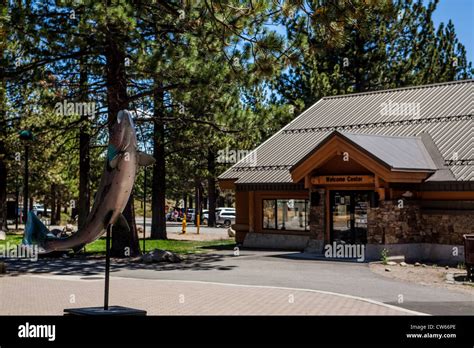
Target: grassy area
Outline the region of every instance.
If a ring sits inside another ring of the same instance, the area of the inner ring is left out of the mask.
[[[4,245],[8,242],[11,245],[16,245],[21,243],[23,236],[24,235],[16,234],[7,234],[6,239],[7,240],[0,240],[0,245]]]
[[[156,240],[146,239],[146,251],[150,251],[154,249],[161,249],[180,254],[192,254],[205,253],[214,248],[224,248],[232,249],[235,245],[235,241],[230,239],[231,240],[202,241],[193,241],[171,240]],[[86,254],[98,254],[105,253],[105,238],[101,238],[86,246]],[[140,238],[140,249],[143,245],[143,240]]]
[[[226,240],[206,241],[193,241],[171,240],[154,240],[146,239],[146,252],[155,249],[161,249],[180,254],[192,254],[205,253],[214,248],[219,248],[232,249],[235,245],[235,241],[231,239]],[[101,238],[86,246],[86,254],[105,254],[105,246],[106,242],[105,238]],[[0,245],[8,243],[16,245],[21,243],[22,235],[14,235],[8,234],[6,241],[0,241]],[[140,249],[142,246],[144,241],[140,240]]]

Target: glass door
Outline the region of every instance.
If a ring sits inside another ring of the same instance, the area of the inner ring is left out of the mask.
[[[367,244],[367,213],[369,198],[369,193],[365,191],[331,191],[330,198],[330,224],[331,242],[355,244]]]
[[[369,203],[369,192],[359,192],[355,191],[353,194],[353,200],[354,204],[353,211],[354,211],[353,218],[353,242],[356,244],[367,244],[367,214]]]
[[[331,232],[331,243],[335,241],[337,243],[350,240],[352,234],[351,221],[351,197],[350,193],[338,192],[332,192],[331,203],[332,201],[331,208],[332,229]]]

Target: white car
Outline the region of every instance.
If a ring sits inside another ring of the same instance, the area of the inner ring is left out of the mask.
[[[234,212],[235,214],[236,209],[232,207],[218,207],[217,209],[216,207],[216,212],[224,212],[222,211]]]
[[[227,226],[225,227],[229,227],[232,225],[231,224],[235,223],[236,214],[235,211],[223,210],[225,211],[220,211],[217,215],[216,222],[217,224]]]
[[[229,212],[235,215],[235,208],[227,207],[219,207],[215,209],[216,219],[216,223],[218,223],[217,221],[221,212]],[[209,210],[203,210],[202,217],[202,221],[200,222],[204,225],[208,225]]]
[[[40,218],[44,216],[50,216],[51,214],[51,209],[46,209],[46,212],[43,204],[34,204],[33,208],[33,212]]]

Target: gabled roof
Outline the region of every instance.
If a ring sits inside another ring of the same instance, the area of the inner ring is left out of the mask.
[[[365,138],[359,135],[407,137],[420,137],[426,132],[431,138],[435,149],[446,166],[443,175],[433,174],[431,180],[439,176],[445,180],[469,181],[474,180],[474,164],[472,123],[473,115],[474,79],[444,83],[323,98],[255,149],[252,155],[255,160],[251,164],[242,162],[237,163],[220,176],[219,180],[234,179],[238,183],[291,183],[290,169],[310,152],[333,131],[353,134],[351,139],[365,144],[387,160],[397,166],[404,166],[407,161],[412,165],[425,166],[429,164],[420,151],[416,156],[406,149],[407,142],[400,143],[396,140],[384,139],[382,148],[378,148],[380,144],[373,137]],[[390,154],[385,151],[391,146],[404,146],[403,154]],[[407,140],[414,142],[418,145],[420,140]],[[425,146],[425,150],[429,150],[429,146]],[[423,162],[414,164],[418,160]]]
[[[421,138],[422,137],[409,137],[395,136],[375,135],[348,133],[341,133],[347,138],[389,166],[393,170],[408,170],[406,171],[416,170],[436,171],[437,167],[427,150]]]
[[[361,134],[333,131],[301,160],[293,166],[290,170],[296,167],[306,158],[324,143],[332,137],[340,137],[348,141],[367,153],[390,169],[397,171],[422,171],[433,172],[438,169],[423,142],[421,137],[407,137]]]

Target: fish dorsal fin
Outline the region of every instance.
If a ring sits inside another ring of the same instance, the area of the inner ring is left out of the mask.
[[[120,214],[117,219],[114,225],[114,228],[118,228],[125,231],[130,232],[130,228],[128,224],[126,219],[123,214]]]
[[[23,240],[23,244],[30,245],[37,244],[41,246],[46,240],[51,233],[41,220],[35,215],[33,211],[29,211],[27,215],[27,222],[25,227]]]
[[[140,166],[148,166],[154,164],[156,161],[154,157],[148,154],[141,152],[137,152],[138,164]]]

